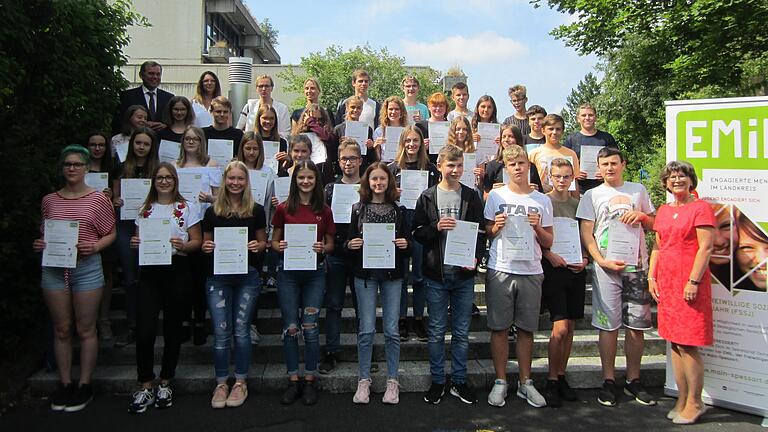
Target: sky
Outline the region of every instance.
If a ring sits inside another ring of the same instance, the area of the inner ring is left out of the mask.
[[[491,95],[497,103],[499,122],[513,113],[506,89],[515,84],[524,84],[528,90],[528,105],[537,104],[556,114],[564,107],[568,94],[587,73],[593,71],[597,59],[593,56],[583,57],[548,33],[558,25],[568,23],[571,17],[543,7],[536,9],[525,0],[426,0],[314,1],[298,0],[271,2],[244,0],[258,21],[266,17],[279,32],[277,50],[283,64],[299,64],[301,57],[313,52],[322,52],[331,44],[347,49],[367,43],[374,48],[385,47],[390,53],[405,58],[406,65],[429,66],[444,73],[450,67],[458,65],[468,77],[471,110],[479,97],[485,94]]]

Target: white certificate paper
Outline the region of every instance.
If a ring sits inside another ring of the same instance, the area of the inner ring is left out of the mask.
[[[475,222],[469,222],[460,220],[456,220],[456,226],[451,230],[447,232],[445,251],[443,264],[464,267],[475,267],[475,255],[479,224]]]
[[[401,190],[400,202],[408,209],[415,209],[417,200],[420,195],[428,186],[428,179],[429,173],[425,170],[401,170]]]
[[[275,177],[274,183],[275,195],[279,202],[283,202],[287,200],[289,194],[291,177],[289,176],[287,177]]]
[[[605,258],[609,260],[623,261],[627,265],[638,266],[640,241],[643,241],[643,230],[640,226],[636,226],[625,224],[617,220],[613,220],[609,225],[608,240],[608,245]]]
[[[214,139],[210,139],[208,142],[208,153],[211,158],[217,161],[220,167],[224,168],[233,158],[234,153],[232,140]]]
[[[400,127],[387,126],[385,129],[385,141],[383,150],[381,158],[384,161],[391,161],[396,158],[399,145],[400,136],[404,128]]]
[[[342,184],[336,183],[334,187],[331,205],[331,209],[333,214],[334,223],[350,223],[351,219],[351,212],[352,206],[360,200],[359,195],[360,184]]]
[[[108,181],[109,177],[109,173],[87,173],[85,177],[85,181],[86,185],[98,191],[102,191],[109,187]]]
[[[582,258],[580,238],[579,225],[577,220],[565,217],[554,217],[553,229],[554,233],[554,240],[550,251],[560,256],[565,260],[567,264],[582,264]]]
[[[160,218],[143,218],[138,220],[138,225],[140,241],[139,248],[139,266],[156,265],[170,265],[172,257],[172,246],[170,242],[171,230],[171,223],[170,219]]]
[[[474,171],[477,165],[477,153],[463,153],[463,165],[464,169],[460,182],[465,185],[471,188],[475,188],[475,183],[476,177]],[[430,148],[431,146],[431,138],[430,140]]]
[[[286,224],[284,238],[287,243],[287,247],[284,252],[284,262],[283,266],[284,270],[317,270],[317,254],[312,248],[313,243],[317,241],[317,224]]]
[[[435,122],[428,122],[429,148],[429,154],[439,154],[440,150],[446,145],[447,141],[450,123],[446,121],[439,121]],[[465,164],[466,166],[466,159]]]
[[[528,220],[527,216],[508,216],[505,225],[500,234],[502,243],[502,259],[505,261],[534,261],[534,232]]]
[[[198,202],[199,193],[203,190],[203,174],[195,171],[190,172],[180,168],[177,172],[179,179],[179,193],[187,200],[193,202]]]
[[[587,173],[587,179],[596,179],[595,175],[598,171],[597,156],[598,153],[604,146],[592,146],[588,145],[586,146],[581,146],[579,158],[580,166],[580,170]]]
[[[121,142],[116,145],[115,147],[115,151],[118,158],[120,162],[125,162],[127,155],[129,143],[128,141],[124,141],[126,142]]]
[[[77,264],[77,252],[76,245],[78,240],[79,230],[79,221],[55,220],[48,219],[44,221],[44,240],[46,245],[42,255],[42,267],[75,268]]]
[[[135,220],[137,217],[139,209],[145,200],[151,187],[151,179],[121,179],[121,197],[123,201],[123,205],[120,212],[121,220]]]
[[[161,140],[158,151],[158,155],[160,162],[167,162],[172,164],[179,159],[180,151],[180,143],[174,141],[166,140]]]
[[[395,268],[395,223],[363,223],[363,262],[362,267],[368,269],[391,269]]]
[[[280,150],[278,141],[263,141],[264,155],[264,165],[272,169],[273,173],[277,174],[278,170],[278,162],[275,158],[275,156]]]
[[[268,185],[272,175],[269,171],[257,170],[249,170],[249,177],[252,195],[255,201],[265,207],[266,194],[268,189]]]
[[[476,152],[478,156],[478,163],[486,162],[494,159],[497,152],[497,145],[495,141],[500,135],[500,124],[496,123],[489,123],[479,122],[477,132],[481,138],[477,145]]]
[[[347,120],[349,121],[345,121],[345,129],[344,136],[354,139],[359,145],[363,156],[367,154],[367,149],[366,142],[368,138],[368,132],[369,128],[367,122],[355,121],[351,121]]]
[[[214,239],[215,247],[213,257],[214,275],[239,274],[248,274],[248,252],[247,248],[248,238],[248,227],[214,227]]]

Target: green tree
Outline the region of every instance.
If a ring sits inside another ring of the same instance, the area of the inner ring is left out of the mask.
[[[3,277],[0,301],[0,342],[9,348],[42,322],[41,297],[39,289],[40,257],[31,252],[31,241],[40,235],[40,200],[42,196],[56,189],[59,178],[58,154],[66,144],[83,142],[89,130],[107,130],[120,91],[127,83],[118,68],[127,61],[121,50],[128,43],[127,26],[145,23],[133,10],[128,0],[4,0],[0,12],[8,25],[0,27],[0,120],[4,130],[0,137],[0,171],[5,173],[0,198],[0,225],[4,234],[0,244],[0,260],[3,264]]]
[[[264,18],[263,21],[259,23],[259,27],[261,31],[272,46],[275,47],[279,44],[278,39],[279,31],[276,29],[274,27],[268,18]]]
[[[566,105],[561,111],[561,115],[565,122],[565,126],[564,137],[581,129],[577,120],[578,110],[579,106],[585,103],[595,104],[597,97],[600,93],[600,88],[599,83],[595,75],[590,72],[586,74],[584,78],[578,83],[576,88],[574,88],[566,99]]]
[[[367,45],[345,51],[336,45],[326,48],[325,52],[314,52],[302,58],[298,68],[290,67],[279,76],[287,82],[287,90],[303,94],[303,84],[308,77],[316,77],[322,84],[321,104],[334,110],[339,102],[352,94],[352,72],[357,69],[365,69],[370,75],[371,81],[368,95],[379,102],[392,95],[403,96],[400,84],[403,77],[410,74],[416,76],[421,84],[419,99],[423,101],[433,93],[442,91],[439,83],[440,73],[430,68],[407,69],[403,58],[391,54],[386,48],[374,49]],[[305,99],[301,97],[292,102],[292,107],[299,108],[304,105]]]

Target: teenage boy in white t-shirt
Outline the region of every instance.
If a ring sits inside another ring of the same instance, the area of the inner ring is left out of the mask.
[[[518,328],[516,351],[519,367],[519,377],[517,395],[535,407],[546,407],[546,401],[536,389],[530,376],[533,344],[533,334],[538,328],[542,284],[544,277],[541,264],[542,248],[550,248],[553,240],[553,207],[548,197],[537,191],[531,191],[529,184],[530,163],[524,149],[518,146],[511,146],[503,151],[503,158],[510,182],[504,187],[493,189],[487,199],[484,212],[487,237],[492,240],[486,278],[487,318],[488,326],[491,330],[491,351],[496,377],[493,388],[488,397],[488,403],[493,406],[503,406],[507,395],[506,368],[509,348],[508,331],[513,324]],[[503,229],[514,222],[524,223],[519,230]],[[532,257],[523,257],[525,251],[532,251]],[[531,236],[527,245],[522,241],[527,235]]]
[[[652,230],[655,210],[651,202],[647,191],[642,184],[623,181],[622,175],[627,162],[620,150],[613,147],[605,147],[598,152],[597,163],[605,183],[586,192],[579,203],[576,215],[581,220],[580,229],[583,247],[588,251],[593,260],[593,312],[592,325],[599,330],[599,344],[604,382],[597,401],[604,406],[616,406],[619,388],[615,382],[615,361],[619,328],[625,327],[624,348],[627,366],[624,392],[632,396],[643,405],[656,405],[653,396],[646,392],[640,382],[640,368],[644,345],[644,331],[652,329],[651,300],[647,282],[647,263],[648,255],[644,237],[638,233],[639,260],[636,265],[606,258],[611,224],[641,225],[645,230]]]
[[[467,106],[469,99],[469,90],[467,84],[459,81],[458,83],[454,84],[451,90],[452,98],[455,104],[455,108],[447,114],[447,121],[451,122],[456,118],[460,116],[464,116],[470,121],[474,113]]]

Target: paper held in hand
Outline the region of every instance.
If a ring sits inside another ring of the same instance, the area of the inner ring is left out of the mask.
[[[72,268],[76,268],[77,262],[77,250],[76,245],[78,241],[79,229],[79,221],[57,220],[48,219],[44,221],[44,235],[43,239],[46,245],[42,255],[42,267]]]
[[[456,220],[456,225],[453,230],[447,231],[444,259],[443,264],[471,268],[475,268],[475,256],[479,224],[475,222]]]

